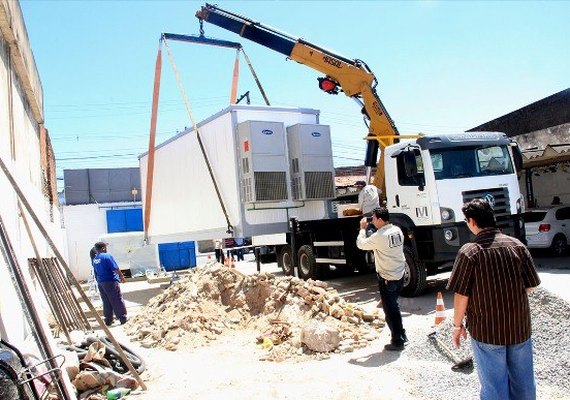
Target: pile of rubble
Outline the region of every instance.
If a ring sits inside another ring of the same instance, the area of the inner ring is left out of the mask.
[[[215,262],[210,262],[204,266],[195,268],[192,273],[176,282],[161,294],[151,299],[145,309],[127,323],[126,331],[145,347],[160,347],[173,351],[181,347],[198,347],[218,339],[221,335],[239,329],[253,331],[252,340],[256,340],[261,348],[266,349],[262,359],[277,361],[293,358],[327,358],[330,352],[347,352],[364,347],[377,338],[384,322],[377,312],[367,313],[360,308],[344,301],[335,289],[320,281],[304,281],[294,277],[277,277],[268,273],[245,275],[234,269],[225,267]]]

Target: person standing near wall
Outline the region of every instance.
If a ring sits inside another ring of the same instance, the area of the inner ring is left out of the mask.
[[[223,247],[223,243],[222,239],[215,239],[214,242],[215,257],[217,262],[223,264],[224,260]]]
[[[533,368],[533,354],[531,336],[531,320],[528,296],[540,282],[533,260],[526,246],[517,239],[503,234],[496,226],[494,211],[487,201],[480,199],[474,199],[462,208],[468,228],[476,236],[473,242],[464,245],[458,253],[447,288],[454,292],[454,324],[453,339],[456,347],[460,346],[461,338],[466,339],[466,328],[471,336],[471,343],[481,386],[480,399],[493,399],[530,400],[536,399],[536,389]],[[465,326],[463,319],[467,316]]]
[[[112,255],[107,254],[107,244],[103,242],[97,242],[94,247],[97,253],[92,261],[95,276],[103,304],[103,311],[105,324],[109,326],[114,322],[113,314],[118,318],[121,324],[126,323],[128,319],[126,307],[124,301],[120,287],[120,283],[125,282],[125,278],[119,268]]]
[[[244,244],[244,238],[242,237],[236,237],[235,239],[234,237],[235,244],[238,248],[235,250],[236,254],[237,261],[243,261],[244,259],[244,250],[245,249],[241,248]]]

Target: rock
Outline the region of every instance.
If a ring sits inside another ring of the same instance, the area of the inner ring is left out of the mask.
[[[313,320],[303,326],[301,332],[301,341],[311,350],[319,352],[330,352],[337,348],[340,342],[340,335],[338,329],[321,321]]]

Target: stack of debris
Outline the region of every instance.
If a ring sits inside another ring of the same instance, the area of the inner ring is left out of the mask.
[[[146,308],[127,323],[127,333],[140,341],[143,347],[161,347],[173,351],[181,347],[197,347],[217,339],[220,335],[237,329],[252,330],[261,348],[268,350],[261,359],[278,361],[293,357],[327,358],[329,352],[348,352],[365,346],[378,337],[379,329],[385,324],[377,312],[367,313],[360,308],[344,301],[335,289],[320,281],[304,281],[294,277],[277,277],[268,273],[246,275],[212,261],[180,280],[159,295],[150,300]]]

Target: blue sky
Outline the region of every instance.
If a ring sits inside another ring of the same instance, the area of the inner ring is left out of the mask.
[[[445,133],[463,131],[570,87],[570,2],[408,1],[218,1],[219,6],[334,51],[347,57],[365,60],[379,80],[378,92],[401,133]],[[44,90],[45,118],[55,150],[58,174],[64,169],[138,166],[137,155],[147,150],[155,59],[161,32],[198,34],[199,25],[194,15],[204,1],[73,1],[21,0],[21,6]],[[282,55],[215,26],[205,23],[206,36],[242,43],[272,104],[321,109],[321,123],[331,125],[335,165],[359,165],[364,156],[366,129],[362,122],[358,106],[344,95],[330,96],[317,89],[317,71],[285,59]],[[171,42],[170,47],[183,80],[196,121],[201,121],[228,106],[235,51],[193,44]],[[191,125],[167,58],[164,53],[157,135],[158,144]],[[250,90],[253,104],[264,104],[242,57],[239,94]]]

